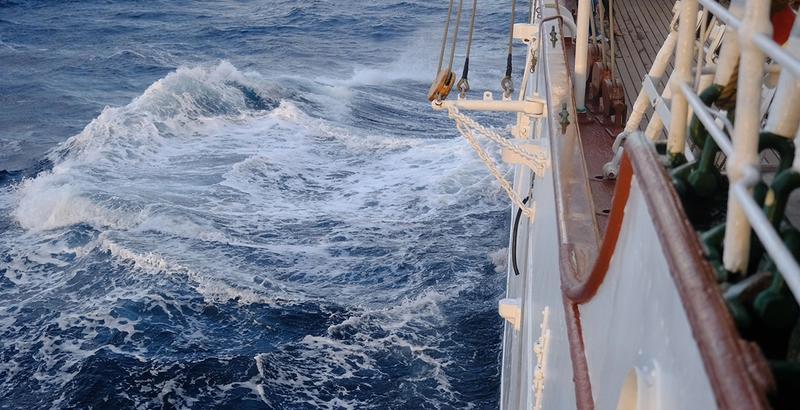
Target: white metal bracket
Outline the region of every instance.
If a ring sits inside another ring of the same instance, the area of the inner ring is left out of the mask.
[[[521,299],[517,298],[504,298],[499,301],[499,315],[512,325],[515,331],[519,331],[521,326],[521,314],[522,312]]]
[[[542,410],[543,393],[544,387],[547,358],[549,347],[550,332],[549,325],[549,308],[547,305],[542,312],[541,334],[534,347],[534,352],[537,359],[537,364],[535,369],[533,389],[535,394],[535,401],[534,410]]]
[[[434,110],[446,110],[452,106],[460,110],[475,111],[506,112],[513,112],[526,114],[535,117],[540,117],[546,114],[546,101],[538,97],[529,97],[523,100],[514,100],[510,99],[494,100],[492,93],[487,91],[482,100],[470,99],[463,99],[439,101],[433,101],[432,106]]]
[[[519,40],[526,44],[534,42],[538,36],[539,28],[539,24],[521,23],[516,23],[513,27],[513,35],[514,39]]]
[[[646,75],[642,83],[644,89],[650,102],[650,105],[655,108],[655,112],[659,117],[664,127],[669,130],[670,126],[671,114],[669,104],[657,89],[655,84],[659,79]]]

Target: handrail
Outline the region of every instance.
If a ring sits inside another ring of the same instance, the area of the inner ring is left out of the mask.
[[[555,188],[555,204],[559,214],[569,216],[569,223],[559,222],[559,252],[562,287],[564,294],[573,302],[581,298],[586,280],[590,275],[600,247],[600,237],[597,226],[587,171],[584,161],[584,155],[577,125],[572,80],[570,75],[564,75],[560,70],[566,71],[566,51],[563,41],[559,40],[559,45],[553,45],[548,41],[540,41],[540,57],[545,83],[549,84],[545,96],[549,109],[545,125],[549,128],[552,171]],[[555,15],[538,20],[540,33],[544,33],[547,28],[544,23],[557,20],[554,24],[558,27],[558,36],[563,32],[563,16]],[[569,121],[562,130],[560,119],[560,110],[565,104]]]
[[[752,33],[752,40],[762,51],[782,66],[787,68],[796,76],[800,76],[800,60],[788,53],[768,36],[762,33]],[[742,29],[743,22],[717,2],[716,0],[697,0],[719,19],[729,26],[736,30]]]
[[[792,292],[795,299],[800,303],[800,266],[752,196],[751,190],[761,178],[757,163],[757,137],[761,122],[758,107],[761,100],[762,77],[764,72],[764,59],[769,56],[789,74],[800,77],[800,60],[775,42],[769,34],[769,3],[765,0],[752,0],[747,3],[744,16],[741,20],[714,0],[683,0],[683,11],[694,9],[693,4],[699,3],[731,29],[738,31],[741,54],[737,60],[740,67],[738,80],[736,121],[730,137],[717,124],[709,108],[700,99],[689,83],[688,79],[680,76],[674,79],[673,89],[679,90],[673,103],[686,101],[724,154],[728,157],[728,173],[730,184],[723,262],[726,269],[734,271],[747,267],[750,244],[750,228],[754,231]],[[676,146],[685,130],[678,130],[670,135],[670,146]],[[690,63],[685,57],[676,62],[675,72],[685,71]],[[686,114],[672,106],[673,120],[685,119]],[[681,26],[679,32],[688,34],[684,38],[684,44],[693,31]],[[691,20],[681,18],[681,25]]]
[[[740,203],[745,214],[755,232],[781,274],[796,300],[800,303],[800,266],[767,219],[763,211],[757,204],[752,197],[750,190],[760,179],[758,170],[753,167],[748,167],[741,181],[732,186],[732,191],[735,199]]]
[[[725,133],[719,128],[714,119],[709,113],[708,109],[689,85],[685,83],[679,86],[694,111],[694,113],[705,127],[714,140],[717,145],[726,156],[731,156],[733,152],[733,146]]]

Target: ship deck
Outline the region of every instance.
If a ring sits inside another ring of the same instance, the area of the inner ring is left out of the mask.
[[[614,36],[618,46],[616,59],[618,71],[617,77],[624,85],[626,102],[630,111],[633,103],[638,95],[644,76],[649,70],[655,57],[669,33],[669,26],[673,16],[672,9],[675,1],[667,0],[614,0],[617,9],[616,16],[621,36]],[[672,72],[672,63],[669,63],[667,72]],[[662,79],[662,87],[667,79]]]
[[[630,111],[641,87],[644,76],[649,70],[655,57],[669,33],[669,26],[673,17],[674,0],[614,0],[616,24],[618,29],[615,40],[617,46],[616,59],[617,77],[624,85],[626,102]],[[568,0],[564,2],[573,13],[577,8],[577,0]],[[671,61],[666,72],[671,72],[673,67]],[[661,85],[666,84],[666,79],[662,79]]]
[[[623,85],[626,103],[630,112],[638,94],[645,76],[669,32],[669,26],[673,16],[672,9],[674,4],[673,0],[614,0],[617,31],[615,35],[616,49],[616,77]],[[615,182],[603,178],[603,167],[612,157],[612,143],[618,131],[606,123],[607,118],[603,115],[590,113],[580,121],[580,133],[595,211],[598,233],[602,237],[608,222]],[[576,10],[577,0],[567,0],[564,4],[571,10]],[[574,57],[574,50],[570,50],[567,55],[571,61]],[[664,77],[658,86],[663,87],[667,81]],[[642,124],[646,124],[649,117],[647,113]],[[572,60],[568,66],[574,67]],[[671,63],[667,72],[672,70]]]

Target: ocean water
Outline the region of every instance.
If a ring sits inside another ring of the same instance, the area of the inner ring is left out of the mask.
[[[445,115],[431,110],[424,97],[435,70],[446,1],[355,1],[0,1],[0,408],[181,408],[284,409],[319,408],[495,408],[499,399],[501,324],[495,305],[504,292],[509,204],[500,190]],[[503,71],[509,10],[505,1],[480,2],[470,78],[475,89],[497,89]],[[484,117],[486,123],[503,127],[508,117]]]

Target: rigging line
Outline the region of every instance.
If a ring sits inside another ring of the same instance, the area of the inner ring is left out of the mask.
[[[609,21],[610,41],[611,57],[610,65],[612,82],[616,82],[617,75],[616,74],[616,48],[615,33],[616,29],[615,24],[615,0],[609,0]]]
[[[608,69],[608,61],[606,37],[605,28],[605,9],[601,1],[597,1],[597,7],[599,16],[599,26],[601,38],[601,54],[603,63]]]
[[[451,47],[451,51],[449,63],[447,72],[452,72],[452,68],[454,60],[456,47],[457,43],[457,37],[462,13],[463,5],[463,0],[459,0],[459,5],[457,13],[456,22],[455,28],[453,34],[453,38]]]
[[[533,19],[534,3],[537,1],[535,0],[531,0],[529,3],[529,15],[530,23],[533,23]]]
[[[474,28],[477,4],[477,0],[473,0],[472,13],[470,23],[466,54],[462,75],[462,79],[467,79],[468,75],[469,67],[469,63],[473,38]]]
[[[443,61],[447,40],[450,20],[451,20],[453,5],[454,0],[450,0],[447,18],[444,28],[444,34],[442,39],[442,43],[439,57],[438,66],[436,74],[437,76],[441,72]]]
[[[508,48],[507,61],[506,72],[505,76],[510,78],[512,73],[512,59],[513,37],[513,31],[515,19],[516,4],[516,0],[512,0],[512,5],[510,23],[509,33]]]
[[[590,27],[592,35],[592,42],[593,46],[597,46],[597,34],[596,21],[595,10],[592,10],[592,14],[590,20]]]

